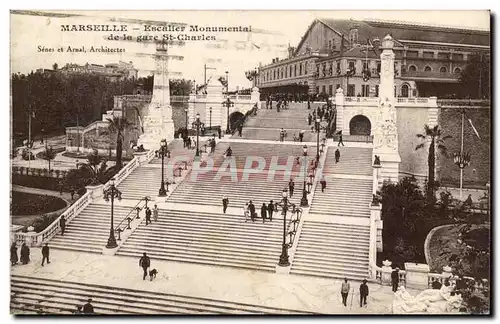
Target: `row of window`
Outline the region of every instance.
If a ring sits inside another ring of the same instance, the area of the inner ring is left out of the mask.
[[[307,62],[301,63],[284,67],[270,71],[267,71],[263,76],[263,81],[269,81],[286,78],[307,75],[308,71],[307,70]]]
[[[324,77],[328,75],[330,76],[334,75],[338,75],[342,74],[341,65],[341,61],[335,61],[336,68],[334,71],[334,62],[324,63],[321,65],[322,69],[322,75],[320,72],[320,65],[317,65],[316,70],[317,75],[321,77],[322,76]],[[372,74],[379,74],[381,70],[381,62],[377,62],[377,68],[370,69]],[[354,71],[355,67],[356,61],[352,60],[353,61],[348,61],[348,71]],[[360,72],[359,70],[358,73],[362,73],[369,70],[369,62],[364,61],[363,64],[363,68]]]
[[[359,96],[364,97],[370,97],[370,85],[361,85],[361,92],[356,93],[356,84],[347,84],[347,91],[346,96],[351,97]],[[316,86],[316,93],[326,93],[331,96],[334,95],[333,85],[328,85],[328,90],[325,84],[322,87]],[[410,86],[407,84],[403,84],[401,87],[400,97],[409,97],[410,91]],[[373,95],[376,98],[379,94],[379,85],[375,85],[375,91]],[[394,88],[394,95],[397,96],[396,85]],[[416,89],[413,89],[413,96],[416,96]],[[340,84],[337,84],[335,89],[338,89],[340,86]]]
[[[417,71],[417,67],[414,65],[410,65],[408,69],[411,72],[415,72]],[[441,73],[445,73],[449,71],[448,70],[447,67],[443,66],[439,69],[440,74]],[[432,72],[432,68],[429,66],[425,66],[424,71],[425,72]],[[461,73],[461,68],[457,67],[454,69],[454,73]]]

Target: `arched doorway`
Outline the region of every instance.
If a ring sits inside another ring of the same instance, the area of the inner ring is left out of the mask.
[[[240,112],[236,111],[236,112],[231,113],[229,117],[229,122],[230,130],[233,131],[234,131],[239,124],[243,121],[244,115]]]
[[[349,124],[350,134],[351,135],[370,135],[371,133],[371,124],[369,120],[366,116],[360,115],[355,115],[351,120]]]
[[[409,97],[409,86],[407,84],[403,84],[401,88],[401,96],[403,97],[407,97],[405,98]]]

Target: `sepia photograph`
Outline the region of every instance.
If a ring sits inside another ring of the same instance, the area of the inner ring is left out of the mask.
[[[491,284],[491,185],[492,181],[491,14],[489,10],[68,10],[11,9],[9,15],[10,236],[9,309],[14,317],[127,315],[338,316],[492,315]]]

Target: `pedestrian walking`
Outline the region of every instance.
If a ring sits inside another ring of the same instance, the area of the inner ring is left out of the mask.
[[[83,309],[82,313],[87,314],[93,314],[94,312],[94,308],[92,304],[91,305],[92,300],[90,297],[87,301],[87,303],[83,305]]]
[[[70,192],[71,198],[71,200],[74,200],[75,190],[73,189],[72,188]]]
[[[312,116],[310,112],[309,111],[308,118],[308,125],[310,126],[312,122]]]
[[[159,209],[155,203],[153,210],[153,219],[156,223],[158,219]]]
[[[61,229],[61,234],[63,237],[65,230],[66,224],[66,220],[63,214],[60,218],[59,224]]]
[[[305,130],[301,130],[299,133],[299,141],[302,142],[303,142],[303,141]]]
[[[307,109],[309,110],[311,108],[311,104],[309,99],[308,97],[307,104]]]
[[[350,285],[348,282],[347,278],[344,278],[344,282],[342,283],[341,288],[342,301],[343,305],[347,307],[347,300],[348,294],[350,290]]]
[[[290,196],[290,198],[293,196],[294,186],[293,178],[292,180],[291,178],[288,184]]]
[[[23,243],[21,249],[20,256],[21,254],[20,260],[22,264],[26,264],[30,262],[30,250],[26,243]]]
[[[263,222],[264,223],[267,216],[267,207],[265,203],[263,203],[261,209],[261,215]]]
[[[342,143],[342,146],[345,146],[343,142],[343,138],[342,131],[339,131],[338,136],[339,134],[339,140],[338,145],[339,147]]]
[[[193,138],[195,137],[193,137],[190,142],[192,146],[193,149],[196,148],[196,140]]]
[[[42,264],[40,265],[44,266],[44,261],[47,260],[47,264],[50,264],[49,255],[50,250],[49,249],[48,243],[44,243],[46,244],[42,247]]]
[[[238,133],[239,137],[242,137],[242,132],[243,126],[241,123],[238,127]]]
[[[395,292],[397,291],[399,283],[399,269],[397,266],[396,269],[391,273],[392,291]]]
[[[214,153],[216,145],[216,143],[215,136],[212,140],[211,138],[210,145],[211,149],[211,153]]]
[[[280,133],[280,142],[283,142],[285,137],[286,137],[286,130],[283,128],[281,128]]]
[[[218,134],[218,138],[221,139],[221,128],[220,126],[217,130]]]
[[[255,220],[254,217],[255,219],[255,207],[252,201],[250,199],[248,207],[250,215],[252,222],[256,221]]]
[[[359,289],[360,295],[360,307],[362,307],[367,304],[366,299],[367,301],[367,297],[369,294],[369,289],[367,285],[367,281],[368,280],[364,279],[362,284],[361,284]]]
[[[326,179],[324,175],[322,175],[320,180],[321,188],[322,193],[324,193],[324,191],[326,187]]]
[[[249,215],[249,210],[248,205],[249,205],[247,202],[243,208],[243,212],[245,220],[245,222],[247,222]]]
[[[139,261],[139,266],[142,267],[143,271],[143,279],[144,281],[146,277],[148,273],[147,274],[147,270],[150,266],[150,259],[147,255],[145,251]]]
[[[270,221],[272,222],[272,219],[274,208],[273,200],[270,200],[270,202],[267,207],[268,211],[268,216]]]
[[[228,198],[225,196],[224,195],[222,200],[223,206],[223,212],[225,215],[229,202]]]
[[[335,154],[335,163],[338,163],[340,158],[340,153],[339,149],[336,149]]]
[[[151,224],[151,211],[149,207],[146,207],[145,214],[146,218],[145,216],[146,220],[146,224],[147,226],[150,222]]]
[[[17,247],[16,242],[13,242],[10,249],[10,258],[11,264],[12,266],[16,265],[19,259],[18,258]]]

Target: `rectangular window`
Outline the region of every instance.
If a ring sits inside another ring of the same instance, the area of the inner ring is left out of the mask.
[[[332,47],[332,42],[333,41],[329,40],[329,48],[331,51]]]
[[[349,61],[348,66],[349,64],[349,69],[352,70],[355,68],[355,61]]]
[[[324,84],[322,87],[322,93],[325,93],[326,91],[326,87]]]
[[[369,85],[362,85],[362,97],[369,97]]]
[[[309,73],[307,71],[307,62],[305,62],[304,67],[304,74],[305,74]]]
[[[375,88],[375,96],[378,97],[379,95],[379,85],[376,85]]]
[[[428,52],[424,51],[423,54],[423,58],[429,59],[433,59],[434,57],[434,52]]]
[[[329,95],[333,95],[333,85],[329,85]]]
[[[355,85],[353,84],[348,84],[347,87],[347,96],[350,97],[354,97],[355,95]]]
[[[363,65],[363,70],[369,70],[368,65],[369,67],[368,62],[364,62]]]
[[[379,63],[381,62],[377,63],[377,73],[379,73],[380,75],[381,69],[381,63]]]
[[[449,59],[449,53],[443,52],[439,52],[438,55],[438,59],[441,60],[445,60]]]
[[[418,58],[418,51],[407,51],[407,58]]]
[[[319,94],[319,86],[316,86],[316,94]]]

